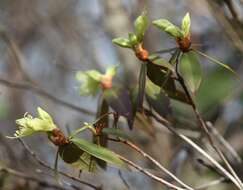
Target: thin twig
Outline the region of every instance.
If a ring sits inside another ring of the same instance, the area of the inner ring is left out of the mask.
[[[71,109],[80,112],[84,114],[93,115],[95,114],[93,112],[69,103],[62,100],[48,93],[44,90],[36,86],[34,86],[28,83],[19,83],[6,80],[7,79],[0,78],[0,84],[4,85],[5,86],[10,88],[14,88],[22,90],[30,91],[34,93],[49,99],[56,103]]]
[[[162,120],[156,115],[151,112],[147,109],[144,109],[146,115],[153,117],[156,121],[160,123],[164,126],[175,135],[181,139],[186,142],[195,149],[206,158],[217,168],[225,175],[225,177],[229,178],[238,188],[241,188],[237,180],[226,170],[212,157],[200,147],[190,139],[184,135],[183,134],[179,134],[172,126],[168,125],[164,125],[164,121]]]
[[[172,189],[177,190],[184,190],[186,189],[177,186],[157,176],[151,173],[140,166],[131,161],[120,155],[118,155],[120,159],[129,165],[133,167],[142,173],[146,175],[152,179]]]
[[[47,164],[47,163],[41,160],[29,147],[23,140],[19,139],[19,140],[23,146],[27,151],[38,163],[44,167],[53,171],[55,171],[55,169]],[[89,183],[85,181],[81,180],[80,179],[70,175],[67,173],[60,171],[58,171],[58,173],[64,176],[80,183],[81,184],[85,185],[93,189],[97,190],[101,190],[101,188]]]
[[[227,142],[223,136],[219,133],[215,127],[213,127],[211,122],[208,122],[206,123],[209,129],[216,138],[218,141],[218,142],[222,144],[236,161],[240,164],[242,163],[242,160],[240,156],[236,151],[229,143],[230,142]]]
[[[140,154],[145,158],[146,158],[156,165],[159,168],[165,173],[181,185],[187,189],[192,190],[193,190],[193,188],[189,186],[182,181],[172,173],[164,167],[156,160],[148,154],[146,153],[138,147],[138,146],[131,142],[127,140],[119,139],[121,138],[117,139],[109,138],[107,139],[115,142],[120,142],[128,146]]]
[[[118,170],[118,174],[123,183],[128,190],[130,189],[130,187],[128,183],[122,174],[122,171],[120,170]]]
[[[223,177],[220,178],[215,180],[199,186],[194,189],[197,190],[203,190],[211,187],[214,186],[218,185],[226,181],[227,180]]]

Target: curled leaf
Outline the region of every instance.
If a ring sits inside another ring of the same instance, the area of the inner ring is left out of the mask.
[[[184,37],[187,37],[190,33],[190,25],[191,27],[190,15],[188,12],[184,17],[182,21],[182,26],[181,27],[184,34]]]
[[[31,135],[37,132],[47,132],[54,131],[52,130],[58,127],[54,124],[52,119],[50,115],[42,109],[39,107],[37,108],[38,112],[38,116],[37,118],[33,118],[30,114],[25,115],[23,118],[15,120],[18,127],[18,130],[15,132],[14,137],[8,137],[11,138],[19,138]]]
[[[136,46],[139,42],[137,36],[135,34],[131,33],[130,33],[128,35],[130,43],[132,46],[132,47]]]
[[[97,71],[93,70],[89,71],[87,71],[85,72],[81,71],[77,72],[76,77],[76,79],[82,82],[82,84],[80,88],[80,94],[85,96],[92,95],[96,95],[99,89],[100,79],[101,81],[102,75],[102,74]]]

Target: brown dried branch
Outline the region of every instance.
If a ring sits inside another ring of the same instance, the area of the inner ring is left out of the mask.
[[[120,155],[119,154],[119,158],[123,161],[129,165],[133,167],[142,173],[154,180],[172,189],[179,190],[185,190],[185,188],[182,188],[175,185],[155,175],[151,173],[145,169],[131,161]]]
[[[128,146],[140,154],[145,158],[146,158],[156,165],[159,168],[165,173],[169,176],[174,180],[187,189],[192,190],[194,189],[183,182],[172,173],[164,167],[156,160],[148,154],[146,153],[136,145],[133,143],[127,140],[125,140],[118,138],[120,139],[114,139],[110,138],[108,139],[115,142],[119,142],[124,144]]]

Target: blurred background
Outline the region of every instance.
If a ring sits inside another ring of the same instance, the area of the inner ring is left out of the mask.
[[[120,64],[119,75],[119,82],[131,89],[138,80],[139,63],[131,50],[116,47],[111,41],[114,37],[127,37],[127,33],[133,30],[133,22],[146,6],[150,21],[161,18],[166,18],[179,25],[182,18],[186,12],[190,12],[192,23],[192,38],[194,47],[214,57],[231,66],[241,76],[239,81],[232,74],[200,57],[200,61],[204,71],[203,83],[196,95],[197,104],[205,119],[213,123],[218,130],[237,151],[243,157],[243,83],[243,0],[237,0],[110,0],[0,0],[0,7],[0,163],[28,174],[54,182],[53,172],[46,170],[36,163],[21,145],[18,140],[11,140],[4,137],[8,135],[12,135],[16,128],[15,119],[23,117],[25,111],[35,115],[37,106],[42,107],[52,115],[58,125],[63,131],[72,130],[82,126],[83,122],[89,122],[94,120],[98,97],[79,97],[79,82],[75,81],[75,73],[80,70],[96,69],[104,73],[107,66]],[[182,142],[174,137],[165,130],[157,128],[155,124],[149,127],[142,122],[137,122],[135,128],[131,133],[137,144],[185,181],[195,187],[220,177],[197,163],[198,155],[192,151]],[[152,189],[167,189],[138,172],[122,171],[122,178],[116,168],[109,167],[107,171],[101,171],[96,174],[82,173],[81,178],[106,190],[137,189],[143,190]],[[170,116],[177,120],[177,129],[195,139],[198,134],[192,111],[188,106],[175,101],[171,103],[172,109]],[[37,135],[23,139],[42,160],[52,165],[54,164],[56,148],[50,143],[44,135]],[[176,46],[175,41],[150,25],[149,29],[146,33],[144,46],[151,52]],[[22,179],[0,173],[0,190],[31,190],[48,189],[36,183],[30,183]],[[156,172],[152,164],[123,146],[111,145],[110,147],[137,163]],[[78,176],[78,172],[66,166],[61,161],[59,168]],[[224,183],[207,189],[234,189],[229,184]],[[243,179],[243,165],[238,165],[237,170]],[[79,189],[91,189],[81,185]],[[39,168],[45,173],[37,173]],[[89,132],[85,138],[89,138]],[[129,186],[125,184],[124,179]]]

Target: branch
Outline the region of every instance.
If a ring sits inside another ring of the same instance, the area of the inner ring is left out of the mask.
[[[218,185],[225,182],[227,180],[223,177],[220,178],[205,184],[199,186],[194,189],[197,190],[201,190],[210,188],[210,187]]]
[[[37,182],[40,186],[45,187],[52,188],[60,190],[67,190],[67,188],[65,188],[59,185],[52,184],[48,182],[32,176],[30,176],[16,170],[5,167],[0,167],[0,172],[4,172],[11,175],[21,178],[25,179],[25,180]]]
[[[157,115],[153,114],[150,110],[146,109],[144,109],[144,113],[148,116],[150,116],[152,117],[158,122],[164,126],[171,132],[178,137],[187,143],[192,147],[195,149],[202,155],[206,158],[219,170],[225,175],[225,177],[230,179],[237,187],[241,189],[241,188],[237,180],[226,170],[212,157],[200,147],[190,139],[184,135],[183,134],[179,134],[171,125],[172,124],[166,125],[164,125],[164,120],[161,120]]]
[[[219,143],[221,143],[230,154],[238,163],[238,164],[242,164],[242,160],[240,156],[236,151],[230,144],[230,143],[226,141],[224,137],[219,133],[215,127],[213,127],[211,122],[208,122],[206,123],[209,129],[212,133],[213,136],[217,139]]]
[[[40,159],[28,146],[29,145],[25,144],[23,140],[19,139],[19,140],[25,149],[38,163],[44,167],[53,171],[55,171],[55,169],[50,166],[45,162]],[[58,172],[58,173],[64,176],[73,180],[74,181],[79,182],[79,183],[87,186],[93,189],[97,190],[101,190],[101,187],[98,187],[94,185],[87,182],[83,181],[76,177],[72,176],[65,172],[59,171]]]
[[[180,57],[181,54],[179,54],[176,59],[176,66],[175,64],[176,69],[175,70],[177,77],[178,82],[179,82],[183,89],[192,107],[197,119],[199,123],[199,127],[201,128],[202,132],[204,132],[209,141],[209,142],[213,148],[214,149],[225,164],[228,169],[234,177],[236,180],[239,186],[238,186],[241,190],[243,189],[243,185],[240,179],[231,166],[226,158],[223,153],[217,145],[215,144],[210,132],[205,122],[201,116],[191,95],[187,87],[183,78],[180,74],[178,68]]]
[[[156,165],[159,168],[165,173],[181,185],[186,188],[190,190],[192,190],[194,189],[183,182],[172,173],[162,166],[159,162],[149,155],[139,148],[138,146],[127,140],[117,139],[108,138],[108,140],[110,140],[116,142],[120,142],[128,146],[140,154],[145,158],[146,158]]]
[[[90,115],[94,115],[94,113],[90,111],[83,108],[81,108],[77,106],[64,101],[48,93],[44,90],[36,86],[34,86],[28,83],[19,83],[6,80],[7,79],[0,78],[0,84],[4,85],[5,86],[10,88],[14,88],[27,91],[32,91],[32,92],[41,96],[47,98],[52,101],[56,103],[71,109],[84,114]]]
[[[140,166],[129,160],[120,155],[118,155],[120,159],[129,165],[133,167],[142,173],[146,175],[152,179],[172,189],[177,190],[185,190],[185,189],[172,184],[172,183],[169,182],[149,172]]]

